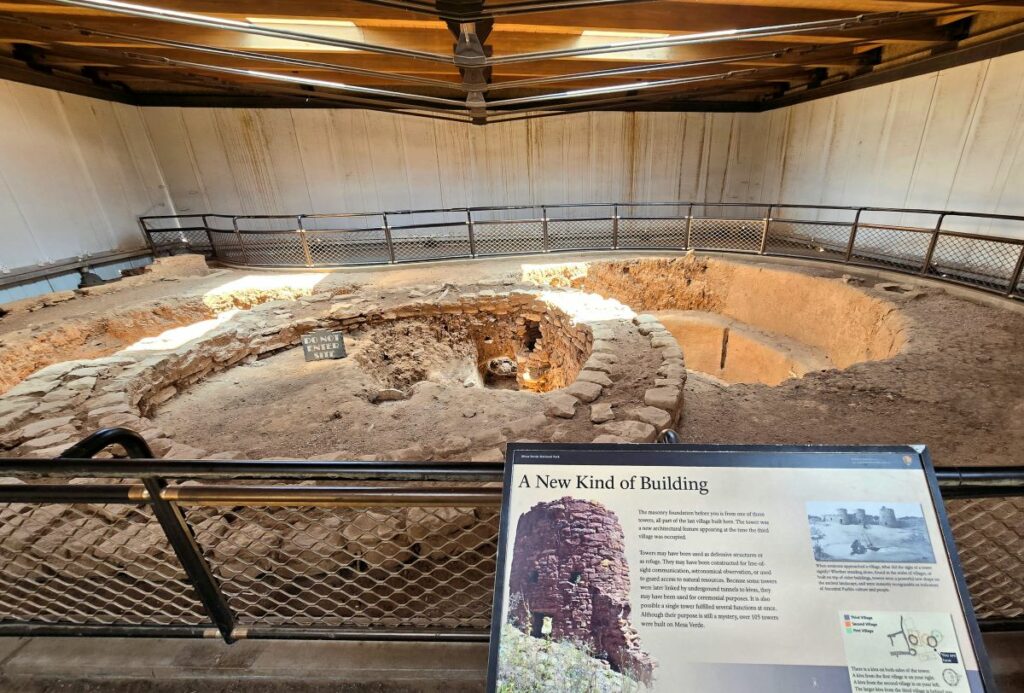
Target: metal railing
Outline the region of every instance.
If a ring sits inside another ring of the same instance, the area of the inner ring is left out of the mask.
[[[489,633],[503,463],[154,460],[144,440],[130,430],[110,429],[96,433],[54,460],[0,459],[0,635],[121,635],[219,637],[227,641],[258,638],[437,640],[485,641]],[[1024,468],[956,468],[937,471],[974,605],[984,629],[1024,629]],[[131,459],[92,459],[113,444],[121,446]]]
[[[140,225],[154,253],[184,250],[204,253],[229,266],[277,268],[337,268],[434,260],[594,250],[700,250],[810,259],[888,270],[955,283],[1015,299],[1024,299],[1024,216],[913,209],[772,204],[676,202],[644,203],[627,202],[435,209],[348,214],[252,215],[207,214],[140,217]]]

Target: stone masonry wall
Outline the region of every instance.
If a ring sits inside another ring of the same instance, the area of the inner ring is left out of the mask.
[[[598,657],[607,660],[614,670],[631,674],[639,680],[649,681],[655,665],[650,656],[640,650],[640,638],[630,623],[629,568],[625,558],[623,530],[615,513],[597,502],[565,497],[556,501],[539,503],[521,516],[517,524],[509,582],[512,624],[527,633],[535,635],[539,621],[545,617],[551,618],[551,640],[580,643],[590,647]]]

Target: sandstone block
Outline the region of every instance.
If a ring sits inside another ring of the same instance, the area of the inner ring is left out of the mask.
[[[77,379],[70,382],[65,386],[67,390],[80,391],[90,391],[96,386],[97,379],[94,375]]]
[[[613,383],[606,373],[600,371],[584,370],[577,375],[577,381],[591,382],[606,387],[611,387]]]
[[[207,451],[187,445],[179,443],[172,443],[169,449],[161,456],[166,459],[193,460],[202,459],[208,455]],[[153,454],[157,454],[155,450]]]
[[[602,434],[595,437],[592,442],[597,443],[626,444],[630,442],[630,441],[618,436],[610,434]]]
[[[583,381],[578,381],[563,390],[565,393],[574,397],[585,403],[590,403],[597,399],[603,391],[602,386],[596,383]]]
[[[463,452],[469,448],[472,443],[468,437],[456,436],[447,436],[432,447],[435,453],[446,456]]]
[[[374,403],[390,401],[398,401],[406,399],[407,395],[404,391],[394,388],[384,388],[370,394],[370,401]]]
[[[246,458],[245,453],[238,451],[224,451],[207,456],[206,459],[215,460],[238,460]]]
[[[603,423],[614,419],[615,417],[611,404],[605,403],[591,404],[591,414],[590,418],[593,423]]]
[[[660,387],[645,390],[644,399],[644,404],[659,408],[671,412],[675,412],[678,408],[681,397],[681,392],[678,388]]]
[[[391,460],[400,461],[425,461],[430,457],[423,445],[414,445],[408,447],[395,450],[385,453],[385,457]]]
[[[549,393],[545,398],[547,405],[546,412],[552,416],[562,418],[573,418],[579,402],[577,398],[563,392]]]
[[[70,424],[73,420],[73,416],[62,416],[34,422],[27,425],[22,429],[21,434],[26,438],[36,438],[56,429]]]
[[[646,406],[629,414],[631,417],[643,422],[653,425],[656,429],[661,430],[669,427],[672,421],[672,417],[666,410],[652,406]]]
[[[625,421],[613,421],[600,425],[599,429],[611,435],[617,436],[630,442],[639,443],[648,443],[653,442],[656,436],[657,432],[653,426],[645,422],[624,420]]]

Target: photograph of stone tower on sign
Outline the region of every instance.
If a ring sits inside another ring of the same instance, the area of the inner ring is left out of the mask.
[[[640,648],[639,636],[630,622],[629,569],[625,556],[623,530],[616,514],[599,503],[565,496],[558,500],[536,504],[518,519],[509,580],[510,609],[509,622],[522,632],[535,637],[582,645],[617,672],[623,672],[640,681],[650,682],[656,662]]]

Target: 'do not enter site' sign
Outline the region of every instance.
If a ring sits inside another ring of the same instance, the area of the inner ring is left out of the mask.
[[[313,361],[345,358],[346,354],[342,332],[329,330],[316,330],[303,335],[301,339],[306,362]]]

